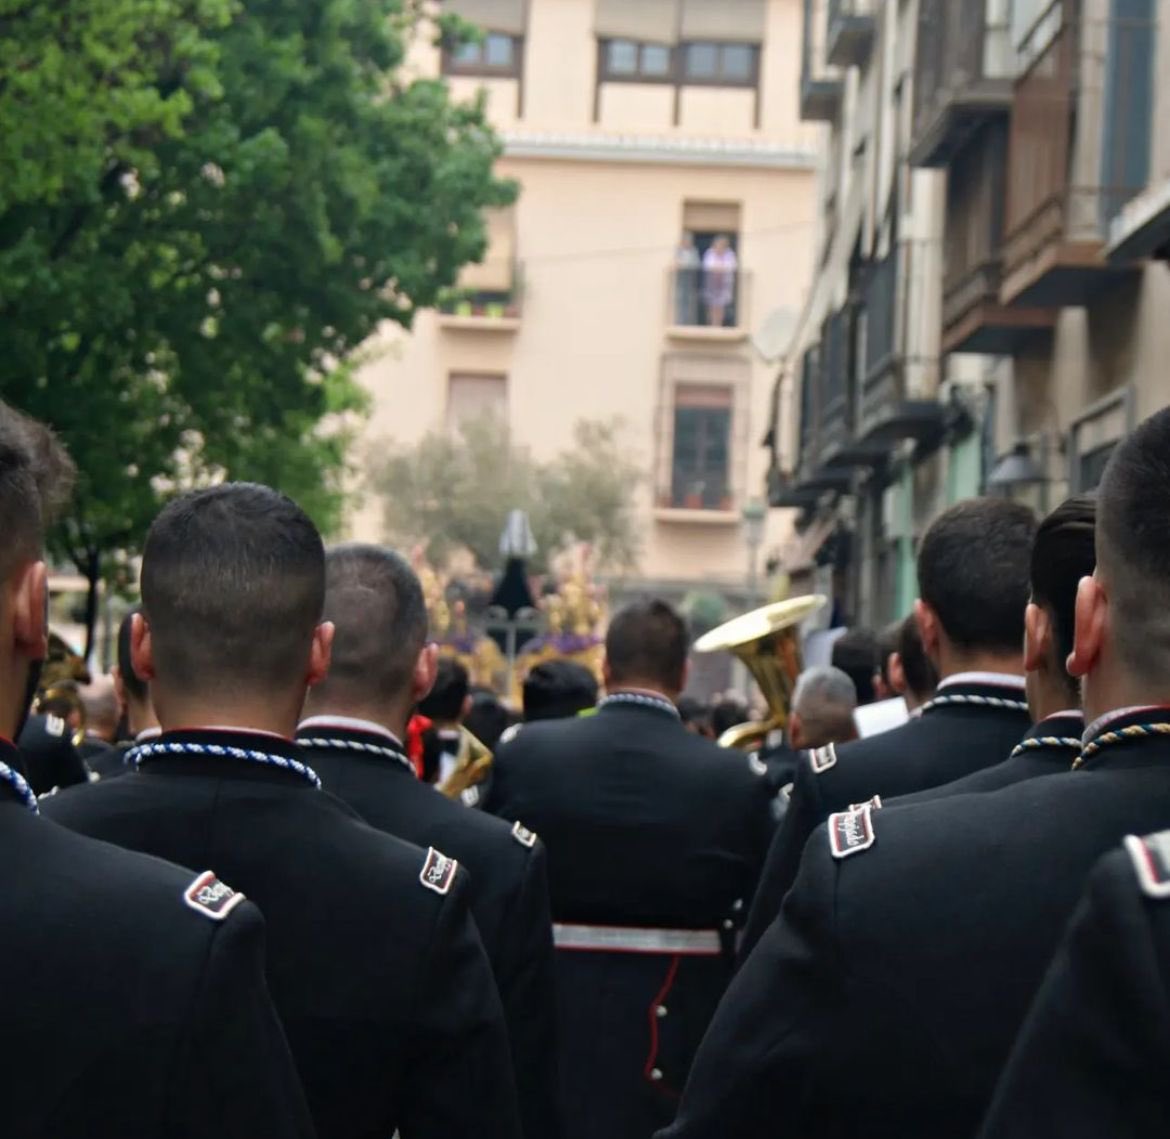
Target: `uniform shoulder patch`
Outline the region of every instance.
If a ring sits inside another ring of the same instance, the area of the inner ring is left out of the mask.
[[[874,795],[871,799],[864,802],[850,805],[849,812],[855,812],[867,807],[873,810],[880,810],[883,805],[880,795]]]
[[[821,774],[835,766],[838,761],[834,744],[829,744],[823,747],[811,750],[809,756],[811,768],[814,774]]]
[[[454,880],[458,865],[457,861],[430,847],[420,874],[419,879],[422,885],[440,895],[447,895]]]
[[[767,765],[760,759],[758,753],[754,752],[748,755],[748,765],[750,770],[754,775],[762,777],[768,773]]]
[[[519,733],[523,725],[521,724],[513,724],[504,731],[499,738],[497,746],[508,743],[515,739]]]
[[[480,801],[481,795],[478,785],[473,785],[460,792],[460,801],[466,806],[470,808],[475,808]]]
[[[234,890],[224,882],[220,881],[212,871],[206,871],[199,875],[184,892],[183,899],[186,905],[210,920],[222,921],[245,899],[245,895]]]
[[[45,717],[44,724],[44,728],[47,734],[55,738],[60,738],[64,736],[66,726],[66,722],[62,717],[50,713]]]
[[[872,808],[864,806],[860,810],[830,814],[828,821],[828,831],[831,855],[836,859],[841,860],[868,849],[874,844],[876,837],[872,817]]]
[[[512,829],[512,837],[521,845],[528,848],[533,848],[537,839],[536,833],[523,826],[519,821],[516,821]]]
[[[1164,831],[1141,838],[1131,835],[1126,837],[1125,844],[1134,866],[1143,892],[1152,898],[1161,899],[1170,898],[1170,831]]]

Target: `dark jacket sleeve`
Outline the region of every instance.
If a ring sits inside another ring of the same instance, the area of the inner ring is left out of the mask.
[[[315,1134],[301,1085],[265,980],[265,942],[263,921],[258,910],[246,902],[231,913],[212,936],[204,973],[192,1007],[187,1036],[176,1063],[168,1096],[168,1135],[189,1139],[273,1137],[277,1139],[309,1139]]]
[[[834,928],[835,868],[827,856],[806,858],[799,878],[785,902],[782,917],[770,925],[728,989],[696,1055],[674,1123],[659,1134],[658,1139],[747,1139],[797,1137],[810,1133],[804,1108],[816,1085],[825,1042],[831,1036],[839,1002],[838,991],[836,933]]]
[[[1109,856],[1092,876],[1090,887],[1051,966],[1007,1063],[980,1139],[1058,1139],[1170,1134],[1170,1096],[1165,1085],[1170,1062],[1170,1008],[1167,1001],[1165,966],[1150,923],[1165,920],[1170,901],[1150,900],[1141,893],[1128,857],[1122,851]]]
[[[402,1082],[405,1094],[399,1129],[402,1139],[521,1139],[515,1082],[504,1015],[490,965],[467,904],[467,879],[462,869],[438,911],[416,1000],[415,1032]]]
[[[816,776],[812,772],[806,758],[798,766],[790,801],[782,822],[771,842],[740,945],[739,958],[741,963],[746,960],[767,929],[780,913],[784,898],[796,877],[807,840],[816,827],[822,822],[822,803]]]
[[[528,854],[523,881],[502,921],[503,935],[497,979],[510,1039],[525,1139],[558,1139],[561,1133],[558,1100],[557,1042],[556,1038],[554,954],[547,874],[547,860],[543,844],[537,842]]]

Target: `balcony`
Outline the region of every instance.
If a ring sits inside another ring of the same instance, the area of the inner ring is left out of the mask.
[[[1053,328],[1057,310],[1008,307],[1000,303],[1008,137],[1008,124],[1002,119],[985,123],[954,158],[948,172],[941,348],[943,352],[969,352],[997,355],[1011,353],[1022,339],[1037,331]]]
[[[829,0],[826,46],[826,60],[831,64],[842,67],[860,67],[868,57],[873,45],[875,33],[875,17],[872,0]]]
[[[440,328],[454,330],[470,330],[494,333],[510,333],[519,330],[522,313],[522,278],[520,264],[512,259],[487,261],[466,266],[461,273],[459,285],[441,298],[437,306]]]
[[[889,448],[909,439],[924,447],[936,443],[943,431],[944,410],[934,397],[937,386],[937,359],[931,351],[922,312],[928,275],[925,271],[927,248],[923,243],[902,242],[871,266],[864,288],[865,326],[865,370],[857,401],[855,438],[860,445]]]
[[[668,288],[667,335],[673,339],[698,341],[743,341],[749,334],[750,292],[750,274],[742,269],[718,269],[698,266],[691,268],[675,268],[668,272]]]
[[[1016,84],[1009,149],[1006,233],[1001,301],[1014,307],[1079,306],[1129,268],[1107,262],[1103,254],[1111,222],[1145,186],[1148,178],[1153,62],[1154,20],[1116,16],[1121,0],[1113,0],[1109,20],[1078,23],[1076,0],[1057,0],[1036,27],[1036,35],[1023,52],[1031,62]]]
[[[846,490],[851,482],[851,470],[826,459],[825,449],[826,437],[831,442],[835,436],[843,442],[847,440],[840,427],[831,421],[833,416],[840,416],[843,411],[826,403],[826,368],[831,365],[829,358],[837,350],[827,344],[808,347],[802,359],[800,386],[800,452],[797,470],[790,491],[793,496],[818,498],[826,490]],[[826,421],[826,411],[831,417]]]
[[[1014,59],[1009,28],[1006,23],[989,24],[988,11],[994,0],[921,0],[915,64],[913,126],[909,157],[912,165],[926,167],[946,166],[977,129],[989,120],[1005,116],[1011,106]]]
[[[830,64],[826,56],[827,14],[828,0],[803,0],[803,14],[799,117],[804,121],[833,122],[839,112],[843,89],[842,79],[839,70]]]

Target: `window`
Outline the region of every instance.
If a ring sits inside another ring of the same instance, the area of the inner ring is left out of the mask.
[[[672,49],[664,44],[647,43],[624,39],[612,39],[602,42],[601,53],[601,76],[604,81],[649,82],[670,81],[672,77]]]
[[[443,73],[447,75],[462,75],[492,77],[519,77],[522,54],[522,39],[518,36],[500,32],[487,32],[480,41],[461,44],[453,51],[445,51],[443,55]]]
[[[739,328],[743,279],[739,258],[740,206],[736,203],[685,202],[683,212],[682,234],[672,270],[673,288],[672,324],[681,327],[703,326],[721,328]]]
[[[690,84],[755,87],[758,80],[758,45],[740,43],[691,42],[682,45],[683,73],[680,82]]]
[[[732,414],[732,391],[730,387],[683,384],[677,387],[675,395],[671,493],[671,506],[684,509],[730,510],[732,506],[730,479]]]
[[[446,423],[449,431],[456,431],[465,423],[493,418],[503,422],[507,419],[507,376],[498,374],[452,374],[448,376],[448,393]]]
[[[1082,494],[1094,490],[1098,485],[1112,451],[1133,426],[1132,393],[1128,387],[1124,387],[1087,408],[1071,425],[1069,433],[1069,473],[1070,491],[1075,494]]]

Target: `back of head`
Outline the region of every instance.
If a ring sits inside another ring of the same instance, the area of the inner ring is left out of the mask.
[[[442,657],[438,663],[435,683],[430,693],[419,705],[419,712],[439,725],[458,723],[462,718],[470,687],[468,671],[460,662],[448,657]]]
[[[879,666],[879,646],[875,634],[868,628],[859,627],[849,630],[833,643],[831,658],[833,667],[847,674],[855,686],[855,698],[859,705],[874,703],[875,695],[873,677]]]
[[[939,676],[937,670],[926,654],[916,617],[911,613],[900,625],[897,649],[909,694],[915,704],[922,705],[932,697],[939,683]]]
[[[550,660],[537,665],[528,673],[523,684],[523,709],[525,722],[572,717],[596,705],[599,688],[598,682],[589,669],[576,662],[565,660]]]
[[[112,677],[103,675],[94,678],[91,683],[80,688],[80,698],[85,709],[87,726],[91,733],[112,740],[118,724],[118,702]]]
[[[334,547],[326,553],[324,618],[335,626],[329,675],[310,693],[313,710],[343,710],[408,702],[415,668],[427,637],[428,619],[422,588],[415,572],[404,558],[392,550],[374,545],[354,543]]]
[[[142,558],[142,609],[150,628],[157,685],[201,698],[221,695],[236,700],[256,695],[287,695],[304,682],[314,633],[321,618],[324,596],[324,547],[315,526],[296,504],[275,490],[254,484],[232,483],[194,492],[170,502],[151,526]]]
[[[476,690],[471,695],[471,706],[464,720],[464,726],[490,750],[494,750],[510,723],[509,712],[492,691]]]
[[[611,688],[649,686],[671,695],[679,693],[684,686],[689,643],[687,624],[674,608],[659,599],[628,604],[612,618],[606,636],[606,657],[608,682]]]
[[[127,698],[140,704],[145,703],[148,697],[148,685],[134,670],[131,650],[133,617],[141,611],[139,606],[135,606],[127,612],[119,626],[117,640],[117,664],[123,687]]]
[[[747,722],[750,714],[747,703],[738,697],[725,696],[717,701],[711,708],[710,719],[712,734],[717,739],[731,729]]]
[[[1148,691],[1153,687],[1170,692],[1170,408],[1149,417],[1118,445],[1109,462],[1097,494],[1097,571],[1109,598],[1113,645],[1121,666]]]
[[[848,741],[856,736],[854,713],[858,705],[856,686],[847,672],[835,667],[815,667],[805,671],[798,678],[793,697],[793,712],[799,719],[801,730],[801,746],[807,748]]]
[[[1093,573],[1096,563],[1096,502],[1091,496],[1070,498],[1045,518],[1038,528],[1031,558],[1031,599],[1047,611],[1054,633],[1056,663],[1067,678],[1070,694],[1077,694],[1077,683],[1064,672],[1064,663],[1072,652],[1074,643],[1076,597],[1081,580]]]
[[[713,729],[711,723],[711,708],[698,698],[691,696],[681,696],[676,703],[681,721],[691,731],[702,735],[713,734]]]
[[[891,678],[889,672],[890,657],[897,652],[902,623],[895,621],[886,626],[879,634],[877,638],[878,665],[877,672],[888,691],[891,689]]]
[[[944,512],[930,527],[923,539],[918,559],[919,596],[936,613],[943,632],[953,647],[962,652],[1019,653],[1023,641],[1025,609],[1029,593],[1029,569],[1037,522],[1031,510],[1025,506],[1001,499],[981,498],[964,501]]]

